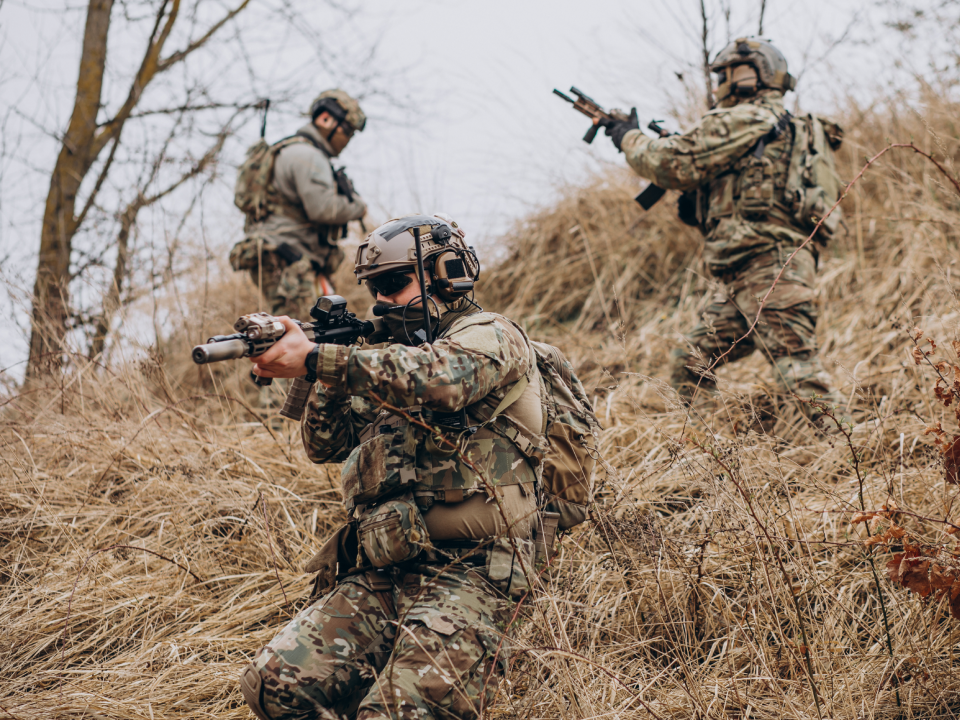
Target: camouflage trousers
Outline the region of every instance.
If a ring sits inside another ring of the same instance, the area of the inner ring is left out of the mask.
[[[482,704],[490,703],[497,684],[495,672],[505,669],[507,647],[499,647],[512,604],[488,585],[482,574],[472,570],[442,570],[434,566],[417,566],[417,573],[394,568],[389,571],[371,571],[346,578],[321,599],[304,609],[262,650],[240,679],[246,697],[259,692],[259,708],[266,720],[356,718],[360,720],[477,718]]]
[[[786,269],[764,306],[759,322],[750,336],[738,343],[724,359],[724,363],[738,360],[759,349],[773,365],[776,378],[783,388],[802,397],[830,394],[830,378],[824,371],[817,353],[816,338],[817,307],[814,286],[817,259],[809,249],[801,249]],[[701,322],[685,336],[688,347],[675,349],[671,354],[671,384],[683,397],[690,399],[698,382],[701,389],[714,388],[714,381],[699,372],[730,348],[731,344],[747,332],[760,307],[760,301],[769,289],[792,251],[783,249],[759,256],[738,271],[724,277],[724,284],[702,312]]]

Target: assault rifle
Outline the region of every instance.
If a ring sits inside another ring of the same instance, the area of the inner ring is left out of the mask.
[[[572,104],[574,109],[596,121],[588,130],[582,139],[586,142],[591,144],[599,129],[615,121],[625,121],[629,119],[628,115],[619,110],[606,111],[591,98],[580,91],[575,87],[571,87],[570,92],[577,96],[576,100],[554,88],[553,92],[567,102]],[[651,184],[634,199],[647,211],[665,195],[665,190],[655,185]],[[660,138],[667,137],[672,134],[659,124],[663,121],[653,120],[646,126],[651,130],[657,133]]]
[[[592,143],[599,129],[614,121],[628,121],[628,115],[617,109],[606,111],[591,98],[580,91],[575,87],[571,87],[570,92],[577,96],[576,100],[556,89],[552,92],[574,106],[572,108],[578,111],[597,122],[590,127],[582,139],[587,143]]]
[[[197,365],[262,355],[286,334],[286,328],[276,317],[264,312],[243,315],[234,325],[235,334],[211,336],[205,344],[195,346],[192,351],[192,359]],[[294,320],[312,342],[345,345],[352,345],[360,338],[371,334],[376,328],[373,322],[360,320],[346,309],[347,301],[338,294],[319,298],[309,314],[315,322],[305,323]],[[280,414],[290,419],[300,420],[312,385],[301,377],[294,380]],[[270,386],[273,378],[263,378],[251,372],[252,379],[258,386]]]

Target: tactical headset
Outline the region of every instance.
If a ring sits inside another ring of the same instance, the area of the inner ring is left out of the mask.
[[[388,222],[373,232],[367,242],[361,245],[357,254],[358,282],[366,279],[374,297],[378,290],[385,295],[395,294],[413,279],[404,276],[408,273],[416,271],[414,248],[409,248],[404,261],[375,263],[381,252],[378,246],[371,246],[371,237],[376,236],[386,243],[407,231],[413,236],[414,229],[418,230],[420,250],[424,259],[424,265],[427,295],[436,297],[447,304],[471,294],[480,275],[480,264],[473,248],[465,244],[462,232],[454,222],[435,216],[416,215]],[[398,266],[395,271],[363,278],[371,270],[390,264]]]

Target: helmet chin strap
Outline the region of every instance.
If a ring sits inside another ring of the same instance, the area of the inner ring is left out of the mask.
[[[330,132],[327,137],[327,141],[332,144],[332,138],[340,128],[344,120],[338,120],[337,124],[333,128]]]

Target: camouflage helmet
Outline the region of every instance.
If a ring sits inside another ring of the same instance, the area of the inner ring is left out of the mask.
[[[480,266],[473,249],[466,245],[464,230],[450,217],[439,213],[432,215],[414,214],[390,220],[372,231],[358,248],[355,261],[355,274],[359,282],[387,273],[398,272],[409,273],[417,271],[416,247],[414,229],[419,227],[421,248],[425,270],[435,293],[445,300],[453,299],[459,292],[460,283],[466,282],[471,285],[479,276]]]
[[[309,114],[313,121],[324,111],[328,112],[339,121],[345,121],[356,131],[363,131],[366,123],[366,117],[357,100],[341,89],[331,89],[323,92],[312,102]]]
[[[720,75],[720,79],[716,92],[716,99],[721,101],[733,92],[732,73],[728,70],[736,65],[749,64],[757,71],[759,86],[784,92],[795,89],[796,79],[788,73],[786,57],[768,41],[753,37],[737,38],[719,52],[710,67],[711,71]]]

